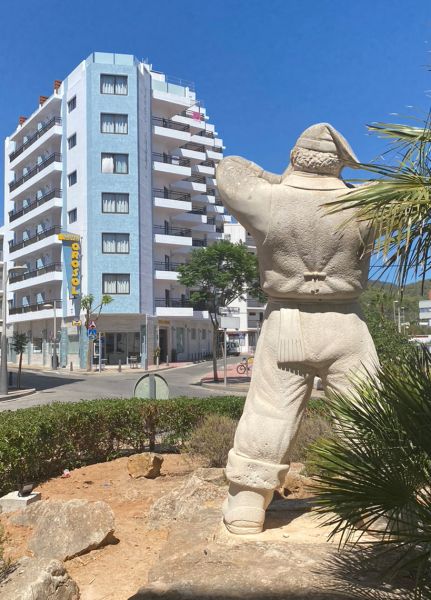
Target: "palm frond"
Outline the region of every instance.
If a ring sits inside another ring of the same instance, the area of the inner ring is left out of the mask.
[[[427,597],[423,591],[431,585],[431,444],[429,433],[431,426],[431,356],[427,350],[418,349],[401,363],[388,365],[380,369],[377,377],[354,382],[352,395],[348,396],[335,393],[331,395],[331,407],[335,424],[335,438],[318,442],[314,449],[321,474],[318,479],[318,502],[320,512],[327,516],[328,522],[333,528],[332,534],[341,536],[341,543],[351,542],[359,527],[378,536],[381,546],[398,550],[398,559],[392,566],[396,573],[401,569],[414,569],[418,578],[418,597]]]

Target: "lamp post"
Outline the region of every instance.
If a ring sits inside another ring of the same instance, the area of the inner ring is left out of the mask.
[[[44,304],[44,308],[49,308],[47,309],[53,308],[53,344],[52,365],[52,369],[57,371],[58,365],[57,354],[57,350],[56,346],[57,342],[57,330],[56,313],[57,301],[53,299],[53,302]]]
[[[4,261],[3,266],[3,292],[2,315],[2,324],[1,347],[0,376],[0,395],[8,395],[8,382],[7,359],[7,339],[6,335],[7,319],[7,284],[9,277],[9,272],[7,266],[7,261]],[[26,266],[15,266],[10,269],[10,272],[26,271],[28,270]]]

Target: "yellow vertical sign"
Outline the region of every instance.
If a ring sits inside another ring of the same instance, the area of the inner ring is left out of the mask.
[[[65,233],[58,234],[58,239],[64,242],[71,242],[70,248],[71,248],[70,258],[68,271],[69,281],[70,297],[73,298],[80,296],[81,274],[81,242],[79,234]]]

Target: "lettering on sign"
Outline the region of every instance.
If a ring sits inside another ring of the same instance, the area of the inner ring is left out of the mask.
[[[74,299],[80,296],[81,290],[80,291],[81,279],[81,239],[79,235],[71,233],[64,232],[58,235],[58,239],[64,243],[71,247],[71,256],[70,261],[71,273],[69,277],[70,298]]]

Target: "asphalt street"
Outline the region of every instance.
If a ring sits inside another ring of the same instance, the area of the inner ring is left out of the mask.
[[[61,373],[22,371],[22,388],[36,388],[36,393],[20,398],[0,401],[0,410],[14,410],[39,405],[48,404],[54,401],[67,402],[74,402],[84,399],[131,397],[136,383],[143,374],[128,369],[121,372],[106,372],[89,374],[75,373]],[[205,397],[215,395],[224,395],[223,387],[219,390],[212,390],[200,387],[199,382],[202,377],[211,371],[212,363],[207,362],[193,365],[159,371],[167,381],[170,389],[170,396],[175,397],[184,395],[191,397]],[[228,359],[228,363],[240,362],[238,358],[233,357]],[[221,370],[223,361],[219,361],[219,370]]]

